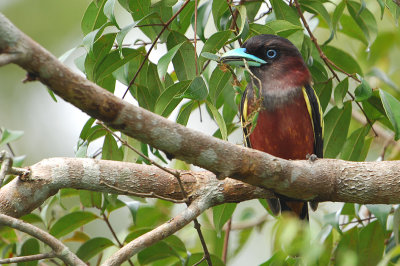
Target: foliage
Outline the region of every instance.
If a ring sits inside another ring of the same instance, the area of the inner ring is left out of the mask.
[[[203,115],[215,121],[219,128],[211,134],[224,140],[239,127],[237,100],[246,86],[245,73],[233,71],[216,62],[220,53],[257,34],[276,34],[289,39],[298,47],[312,74],[316,91],[324,111],[325,129],[325,157],[357,161],[375,160],[381,153],[388,158],[397,160],[400,156],[392,146],[384,147],[371,130],[372,123],[392,132],[396,140],[400,138],[400,81],[398,60],[400,39],[397,26],[400,9],[392,0],[363,1],[328,1],[300,0],[300,5],[323,53],[335,64],[330,66],[338,73],[339,79],[334,78],[302,23],[293,1],[273,0],[268,3],[260,1],[236,1],[214,0],[197,1],[165,0],[94,0],[88,7],[82,20],[84,54],[74,61],[87,78],[113,93],[120,82],[140,106],[186,126],[192,114],[200,108],[207,111]],[[252,234],[257,234],[265,224],[273,224],[272,248],[260,260],[266,261],[261,265],[282,264],[325,265],[329,264],[350,265],[370,265],[395,263],[399,256],[400,206],[374,205],[368,206],[346,203],[337,212],[327,212],[321,221],[312,216],[311,229],[293,218],[281,216],[272,222],[263,221],[252,227],[245,227],[230,240],[228,262],[239,256],[252,256],[251,251],[241,252]],[[41,210],[25,216],[24,220],[46,229],[53,235],[70,244],[81,259],[95,263],[103,254],[131,240],[170,219],[175,208],[172,203],[161,201],[146,201],[132,197],[119,197],[102,193],[65,189],[47,201]],[[184,229],[179,234],[171,236],[140,252],[131,260],[137,265],[147,264],[160,265],[192,265],[202,258],[202,250],[194,230]],[[82,129],[76,152],[77,157],[101,156],[103,159],[141,163],[150,163],[119,143],[90,118]],[[215,265],[223,265],[222,256],[225,234],[224,225],[233,215],[235,223],[245,224],[257,220],[257,206],[240,209],[233,204],[215,207],[212,213],[203,214],[200,220]],[[0,246],[3,257],[38,253],[46,248],[35,239],[23,237],[17,231],[2,227],[0,231]],[[130,226],[118,235],[120,239],[89,233],[88,226],[99,220],[106,230],[113,230],[108,220],[121,208],[128,208],[131,215]],[[146,155],[167,163],[166,156],[154,148],[122,135],[126,141]],[[22,132],[3,130],[0,147],[21,137]],[[88,146],[97,139],[104,140],[101,152],[88,154]],[[148,59],[153,47],[167,50],[156,62]],[[366,124],[352,118],[352,113],[362,111],[370,122]],[[181,163],[179,167],[190,167]]]

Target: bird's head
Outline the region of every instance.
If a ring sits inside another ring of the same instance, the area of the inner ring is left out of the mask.
[[[252,72],[262,81],[263,85],[270,89],[283,89],[289,87],[300,87],[311,82],[311,76],[298,49],[288,40],[279,36],[267,34],[255,36],[249,39],[239,48],[229,51],[222,55],[221,60],[224,63],[236,66],[244,66],[243,60],[246,60]]]

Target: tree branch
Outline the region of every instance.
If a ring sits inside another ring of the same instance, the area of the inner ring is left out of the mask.
[[[56,257],[62,260],[65,264],[70,265],[80,265],[85,266],[86,264],[77,257],[74,253],[70,251],[68,247],[64,245],[61,241],[57,239],[48,233],[32,225],[17,219],[0,213],[0,224],[13,228],[26,233],[32,236],[46,244],[52,248]]]
[[[49,258],[53,258],[57,256],[55,254],[54,252],[50,252],[48,253],[47,253],[31,255],[16,257],[9,258],[5,259],[0,259],[0,264],[4,264],[15,263],[31,261],[36,261]]]
[[[18,53],[18,58],[14,62],[34,75],[58,95],[91,116],[102,121],[127,135],[139,140],[189,163],[202,167],[215,173],[218,178],[231,177],[253,185],[274,190],[277,193],[293,198],[318,201],[336,201],[366,203],[400,203],[400,165],[397,161],[381,162],[349,162],[338,160],[320,159],[315,162],[283,160],[262,152],[238,146],[184,127],[148,111],[125,102],[112,94],[75,73],[62,64],[52,55],[17,29],[4,16],[0,15],[0,53]],[[112,189],[104,185],[81,182],[82,189],[109,191]],[[144,181],[143,187],[131,183],[133,192],[152,192]],[[106,183],[120,187],[111,174],[104,176]],[[60,187],[49,187],[39,194],[54,193]],[[129,168],[128,164],[114,162],[114,168],[118,168],[118,165]],[[170,175],[166,186],[176,183]],[[60,171],[65,172],[61,164],[55,167]],[[82,164],[79,168],[81,174],[86,171]],[[124,182],[129,182],[130,176],[124,175]],[[7,212],[18,212],[15,206]],[[94,161],[84,161],[90,166]],[[181,197],[180,189],[174,190]],[[52,176],[51,170],[45,176]],[[219,185],[214,179],[212,185]],[[75,175],[76,180],[81,175]],[[71,183],[77,181],[72,178]]]
[[[133,195],[144,197],[162,198],[170,201],[183,200],[178,182],[174,176],[154,166],[113,161],[77,158],[50,158],[29,167],[30,175],[25,177],[23,182],[19,177],[11,181],[0,190],[0,212],[14,217],[19,217],[30,212],[39,206],[48,198],[56,193],[60,188],[68,188],[81,189],[119,194]],[[213,188],[218,188],[218,192],[211,197],[215,204],[230,202],[238,202],[263,197],[273,197],[272,193],[267,190],[259,188],[228,178],[221,181],[216,179],[214,174],[206,171],[200,172],[180,171],[184,188],[190,198],[194,200],[204,194],[204,190],[210,190],[217,191]]]
[[[171,235],[181,229],[186,225],[192,221],[203,212],[214,204],[213,199],[214,190],[219,190],[216,186],[214,189],[208,190],[199,198],[191,203],[188,207],[177,216],[173,218],[167,222],[161,225],[149,232],[142,235],[138,237],[132,241],[115,253],[102,264],[105,266],[121,265],[121,263],[142,250],[163,239]]]

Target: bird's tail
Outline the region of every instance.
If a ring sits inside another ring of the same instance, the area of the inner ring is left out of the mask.
[[[283,199],[279,199],[281,208],[281,212],[289,212],[293,213],[302,220],[309,220],[308,207],[308,203],[306,202],[292,201],[288,201]]]

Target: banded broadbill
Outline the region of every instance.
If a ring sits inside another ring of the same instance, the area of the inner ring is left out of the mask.
[[[252,72],[250,81],[241,99],[240,113],[242,125],[247,146],[284,159],[306,159],[307,155],[315,154],[319,158],[323,158],[323,124],[322,113],[318,99],[313,88],[311,75],[298,49],[287,39],[274,35],[265,34],[251,37],[239,48],[227,52],[221,57],[221,61],[227,64],[245,66],[244,59]],[[272,199],[268,201],[273,212],[286,211],[294,212],[300,219],[308,219],[308,207],[307,202],[300,201],[286,197],[282,195],[277,195],[279,199]],[[251,129],[253,120],[256,121],[255,127]],[[313,203],[312,207],[316,209],[317,204]],[[257,113],[257,119],[253,119]]]

